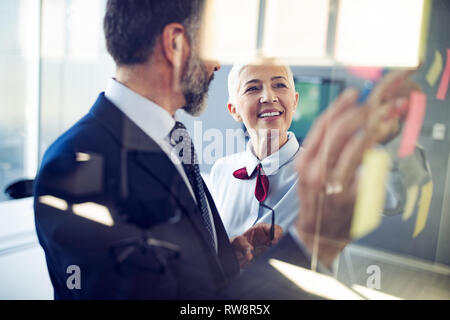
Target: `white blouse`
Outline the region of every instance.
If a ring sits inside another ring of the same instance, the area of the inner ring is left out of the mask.
[[[275,211],[275,223],[281,226],[285,232],[290,225],[295,221],[300,207],[297,191],[298,177],[295,166],[295,159],[302,150],[293,132],[288,132],[288,140],[277,152],[272,154],[261,161],[255,156],[250,140],[245,151],[219,159],[213,166],[210,176],[210,189],[227,232],[230,238],[240,235],[255,224],[260,222],[271,223],[271,210],[261,207],[254,194],[256,181],[256,174],[252,174],[260,162],[264,173],[269,177],[269,191],[264,203]],[[247,173],[252,177],[248,180],[237,179],[233,176],[233,172],[244,167],[247,169]]]

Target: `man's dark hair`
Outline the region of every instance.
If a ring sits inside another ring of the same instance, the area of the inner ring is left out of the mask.
[[[161,34],[165,26],[170,23],[177,22],[184,26],[191,41],[197,30],[199,23],[204,3],[204,0],[108,0],[104,20],[104,30],[107,49],[115,61],[117,65],[131,65],[145,63],[150,56],[157,39]]]

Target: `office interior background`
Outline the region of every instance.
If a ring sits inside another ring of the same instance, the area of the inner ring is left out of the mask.
[[[35,234],[31,198],[12,200],[3,192],[8,185],[20,179],[33,179],[45,151],[55,139],[86,113],[115,71],[114,63],[106,51],[102,26],[106,0],[1,0],[0,6],[0,171],[0,299],[52,299],[52,290],[43,255]],[[424,59],[419,69],[413,76],[428,97],[426,114],[418,142],[423,146],[432,171],[433,194],[425,229],[416,237],[412,237],[416,217],[404,221],[401,216],[384,216],[379,227],[368,235],[353,242],[341,255],[336,278],[344,283],[365,286],[371,265],[379,266],[381,271],[381,286],[377,292],[388,294],[383,298],[424,299],[450,299],[450,132],[450,93],[443,99],[436,99],[436,92],[450,58],[447,52],[450,47],[450,0],[430,0],[431,6]],[[320,97],[325,96],[318,109],[324,108],[342,88],[351,86],[362,88],[365,82],[351,73],[342,65],[291,64],[300,92],[299,112],[294,118],[293,128],[301,122],[302,98],[302,94]],[[226,60],[210,87],[208,107],[205,113],[198,118],[193,118],[181,112],[176,116],[186,124],[193,136],[197,150],[205,150],[213,140],[213,136],[204,136],[198,131],[217,130],[225,137],[227,129],[242,129],[241,124],[235,122],[227,111],[227,76],[231,66]],[[326,6],[328,12],[325,16],[328,33],[336,28],[336,12],[332,9],[340,3],[336,0],[313,1]],[[270,0],[254,1],[244,0],[256,22],[261,21],[261,4],[269,5]],[[443,67],[432,83],[426,78],[439,56]],[[298,29],[305,29],[295,10],[291,10],[288,20]],[[264,37],[256,23],[253,47],[260,47]],[[225,15],[234,15],[236,1],[229,1]],[[203,163],[200,168],[206,179],[213,163]],[[210,158],[215,159],[241,150],[226,150],[221,154],[212,154]],[[312,0],[301,0],[297,2],[312,5]],[[251,2],[257,2],[260,6],[253,8]],[[305,88],[313,88],[314,92],[307,92]],[[337,83],[338,87],[324,85]],[[286,1],[287,5],[292,5],[293,1]]]

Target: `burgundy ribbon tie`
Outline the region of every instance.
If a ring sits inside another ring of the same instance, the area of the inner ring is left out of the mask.
[[[266,198],[268,194],[269,190],[269,180],[267,176],[262,173],[262,166],[263,165],[259,164],[256,169],[257,175],[255,190],[254,194],[256,198],[259,202],[263,202]],[[246,168],[245,167],[234,171],[233,176],[238,179],[247,180],[248,180],[252,177],[248,175]]]

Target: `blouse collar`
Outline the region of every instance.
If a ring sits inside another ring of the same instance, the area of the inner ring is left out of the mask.
[[[255,156],[252,145],[251,140],[247,143],[246,151],[245,152],[243,162],[249,176],[251,176],[257,166],[261,163],[263,170],[265,175],[272,175],[276,173],[279,169],[281,167],[288,162],[295,156],[298,151],[300,147],[296,137],[292,132],[288,132],[288,141],[276,152],[265,158],[261,161]]]

